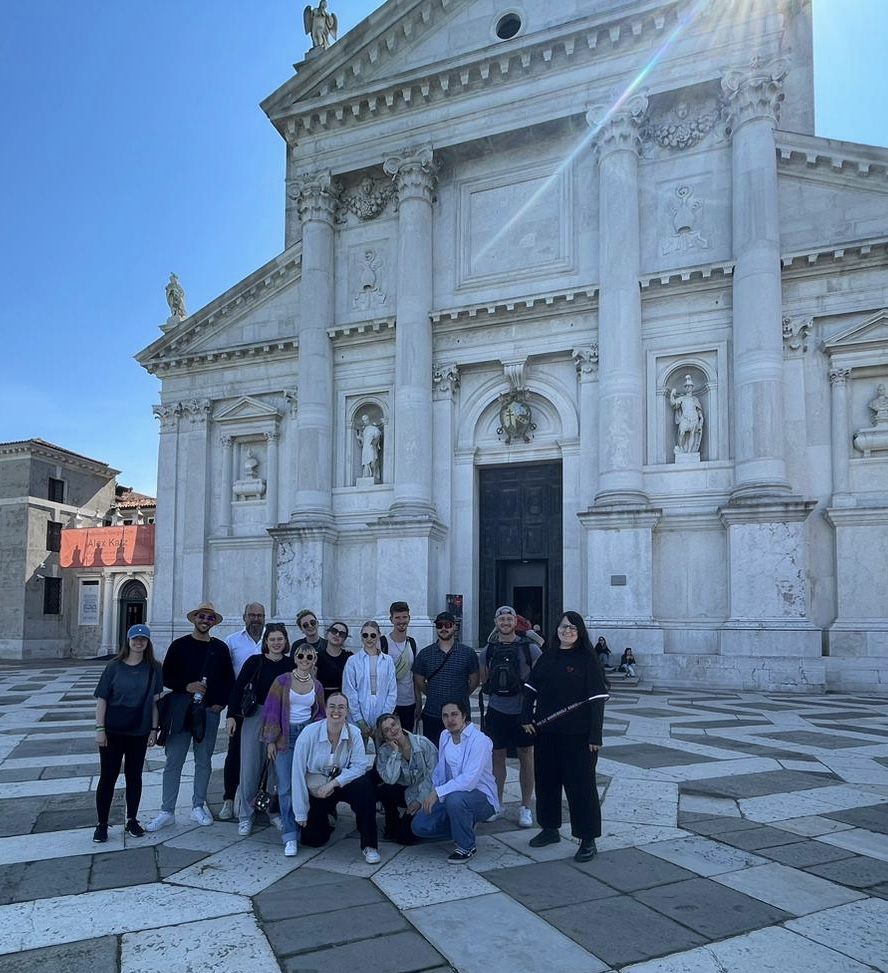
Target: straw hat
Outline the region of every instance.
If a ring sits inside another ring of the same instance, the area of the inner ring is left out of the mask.
[[[203,602],[196,608],[187,614],[188,621],[194,624],[199,614],[212,614],[214,618],[213,626],[220,624],[223,620],[223,616],[215,610],[214,606],[209,602]]]

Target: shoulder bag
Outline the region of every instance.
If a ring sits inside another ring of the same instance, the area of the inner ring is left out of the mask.
[[[248,683],[244,687],[240,703],[240,715],[245,718],[254,715],[258,708],[258,701],[256,689],[256,684],[264,662],[265,657],[262,656],[256,672]]]

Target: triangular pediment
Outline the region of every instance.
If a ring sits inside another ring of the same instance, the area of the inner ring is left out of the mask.
[[[248,420],[252,421],[264,419],[273,419],[279,416],[278,411],[270,406],[250,396],[245,396],[225,406],[213,416],[214,421],[220,423],[233,423]]]
[[[857,324],[834,335],[824,341],[824,349],[831,354],[842,351],[860,350],[875,347],[888,347],[888,309],[881,309]]]

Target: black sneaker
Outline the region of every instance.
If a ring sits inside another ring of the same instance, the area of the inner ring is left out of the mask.
[[[100,843],[105,843],[108,839],[108,825],[100,823],[96,827],[93,836],[93,842]]]
[[[574,856],[574,860],[579,863],[588,862],[597,856],[597,850],[595,838],[582,840],[579,849]]]
[[[463,864],[469,861],[476,853],[476,848],[471,848],[473,849],[466,851],[457,847],[448,857],[446,861],[450,864]]]
[[[529,847],[538,848],[559,842],[561,837],[558,831],[552,828],[544,828],[536,835],[529,840]]]
[[[125,829],[126,833],[136,838],[140,838],[145,835],[145,831],[137,819],[129,819],[126,824]]]

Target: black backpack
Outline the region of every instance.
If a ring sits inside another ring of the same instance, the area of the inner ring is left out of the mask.
[[[521,675],[521,656],[522,650],[528,667],[532,666],[529,644],[523,639],[508,643],[490,642],[487,647],[488,664],[487,669],[487,678],[481,691],[488,696],[510,697],[522,694],[524,681]]]

